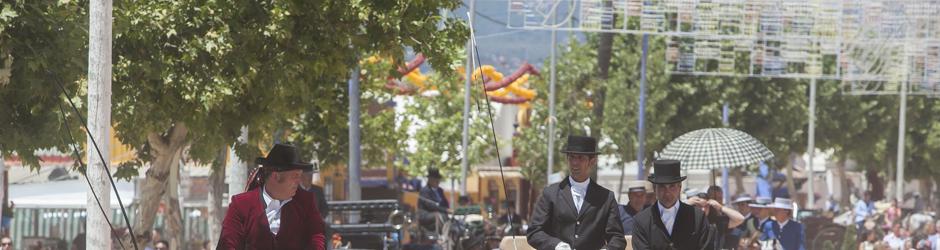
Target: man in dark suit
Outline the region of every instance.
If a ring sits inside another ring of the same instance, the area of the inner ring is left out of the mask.
[[[707,219],[704,215],[703,211],[679,201],[679,195],[681,188],[681,182],[685,180],[687,176],[681,176],[680,171],[681,167],[679,161],[671,160],[656,160],[654,164],[654,173],[647,178],[654,186],[654,190],[657,200],[656,204],[643,210],[634,217],[634,232],[632,240],[634,249],[642,250],[649,249],[713,249],[714,228],[710,228]]]
[[[545,187],[535,206],[527,232],[527,243],[540,250],[600,249],[606,245],[606,249],[624,249],[626,245],[620,220],[618,214],[619,208],[612,192],[589,178],[597,163],[597,142],[595,138],[580,136],[569,136],[567,146],[562,152],[567,154],[569,176],[565,180]]]
[[[313,193],[303,190],[301,186],[303,171],[312,171],[312,164],[301,162],[296,148],[286,144],[276,144],[265,158],[257,158],[256,163],[262,165],[259,179],[253,179],[249,190],[233,197],[223,221],[221,235],[216,249],[324,249],[325,240],[324,231],[324,223],[315,202],[316,198]]]
[[[431,167],[428,171],[428,181],[426,186],[421,188],[419,192],[418,211],[419,209],[419,224],[429,230],[434,230],[436,221],[439,215],[443,216],[448,213],[449,203],[444,193],[442,188],[439,187],[442,176],[437,169]]]

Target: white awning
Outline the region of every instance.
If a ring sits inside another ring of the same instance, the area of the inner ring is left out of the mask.
[[[499,166],[475,166],[474,168],[476,171],[478,176],[482,178],[499,178],[501,172]],[[521,172],[522,167],[510,166],[504,166],[502,169],[505,178],[515,178],[519,179],[524,178]]]
[[[22,184],[9,184],[9,191],[10,195],[9,200],[14,203],[16,208],[85,208],[87,201],[87,196],[89,188],[88,184],[82,176],[80,179]],[[114,180],[122,200],[125,206],[129,206],[135,197],[135,190],[134,183],[125,181]],[[118,208],[119,206],[114,190],[110,191],[110,202],[112,208]],[[95,189],[95,193],[100,195],[100,191]]]

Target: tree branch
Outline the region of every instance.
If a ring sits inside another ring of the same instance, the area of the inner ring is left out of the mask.
[[[187,135],[189,130],[185,123],[181,122],[176,122],[173,126],[168,137],[170,146],[172,148],[178,148],[185,145],[185,139]]]
[[[167,150],[168,145],[164,142],[162,137],[159,135],[155,133],[150,133],[147,135],[148,141],[149,145],[150,144],[154,151],[158,152],[162,152],[166,150]]]

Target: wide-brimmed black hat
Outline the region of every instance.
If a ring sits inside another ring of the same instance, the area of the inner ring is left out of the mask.
[[[260,157],[256,159],[255,163],[261,165],[265,168],[275,171],[284,171],[300,169],[305,171],[312,171],[313,167],[313,164],[302,162],[299,155],[298,150],[293,145],[278,143],[270,150],[266,157]]]
[[[567,138],[567,145],[563,148],[562,152],[570,154],[584,154],[595,155],[600,154],[597,150],[597,141],[594,137],[581,136],[569,135]]]
[[[427,177],[429,178],[433,178],[442,179],[443,177],[440,173],[438,169],[434,168],[429,168]]]
[[[680,182],[684,181],[688,177],[684,176],[681,176],[681,169],[680,162],[675,160],[655,160],[654,163],[654,173],[650,174],[648,178],[648,181],[655,184],[668,184]]]

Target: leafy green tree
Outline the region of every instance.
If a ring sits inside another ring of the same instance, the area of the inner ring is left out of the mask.
[[[593,47],[587,43],[572,43],[567,45],[567,51],[559,55],[557,63],[556,106],[556,114],[555,135],[547,135],[549,118],[548,110],[549,78],[540,78],[533,78],[531,85],[538,93],[543,93],[547,97],[533,100],[530,118],[531,126],[522,128],[512,142],[521,166],[523,175],[536,187],[544,185],[546,173],[547,159],[547,144],[548,136],[555,136],[555,149],[549,149],[555,152],[554,163],[555,171],[562,170],[566,166],[562,164],[564,157],[560,152],[566,135],[589,135],[589,125],[592,121],[592,104],[589,98],[590,92],[598,83],[595,79],[597,73],[596,68],[596,59]]]
[[[405,112],[399,119],[415,127],[413,145],[408,145],[402,153],[408,163],[399,162],[401,169],[414,176],[423,176],[430,167],[438,168],[445,177],[450,179],[459,177],[461,173],[462,149],[462,132],[464,100],[464,79],[457,74],[441,73],[434,73],[429,81],[436,87],[438,94],[429,96],[412,96],[405,105]],[[498,114],[496,107],[487,107],[487,102],[483,99],[482,88],[478,82],[473,82],[471,92],[471,102],[469,150],[467,156],[471,166],[495,156],[495,151],[493,147],[493,137],[490,126],[490,118],[486,109],[491,108],[494,115]],[[501,152],[503,157],[508,157],[510,152]],[[455,68],[457,63],[452,64]]]
[[[404,65],[385,58],[372,63],[362,59],[361,66],[361,122],[360,126],[363,167],[367,168],[378,167],[393,167],[395,158],[401,156],[405,148],[413,121],[405,118],[394,109],[401,99],[396,91],[385,87],[389,77],[396,78],[400,77],[400,73],[389,70]],[[316,157],[324,168],[346,165],[349,144],[347,125],[348,105],[340,107],[320,108],[308,110],[304,114],[289,121],[288,126],[293,131],[287,138],[302,148],[311,150],[303,152],[306,158]],[[327,121],[323,118],[342,119],[338,121]],[[452,73],[450,68],[446,73]],[[384,58],[377,55],[375,58]],[[328,127],[323,129],[322,124]]]
[[[237,145],[237,153],[244,159],[252,159],[268,147],[278,131],[300,122],[306,131],[316,131],[328,136],[315,141],[336,153],[342,153],[334,146],[345,133],[334,133],[345,128],[347,99],[345,82],[353,65],[359,62],[356,55],[384,54],[401,59],[405,46],[428,55],[433,66],[452,61],[456,55],[451,48],[462,45],[466,36],[466,28],[456,20],[440,17],[439,9],[454,9],[460,2],[426,0],[422,1],[330,1],[308,2],[251,1],[245,2],[213,1],[138,1],[115,3],[115,56],[114,118],[119,138],[139,152],[139,161],[122,167],[122,173],[133,174],[138,165],[149,164],[134,232],[148,232],[152,225],[157,202],[165,191],[168,173],[184,152],[195,161],[211,163],[219,149],[235,143],[241,127],[248,126],[248,143]]]
[[[558,81],[556,88],[556,148],[552,149],[555,153],[555,171],[565,169],[564,156],[560,152],[565,134],[588,134],[601,138],[601,152],[617,157],[617,167],[636,158],[637,98],[639,91],[639,74],[641,50],[641,36],[627,35],[615,35],[613,39],[613,52],[608,79],[604,80],[597,77],[597,67],[595,57],[594,37],[588,36],[588,42],[568,44],[559,58]],[[671,76],[665,73],[663,41],[661,37],[651,36],[647,72],[648,96],[646,128],[647,159],[652,159],[653,154],[674,138],[693,129],[705,127],[709,124],[720,125],[720,103],[716,95],[723,86],[715,81],[706,81],[684,76]],[[524,127],[513,142],[524,174],[536,187],[544,185],[547,160],[547,144],[548,106],[547,97],[534,101],[531,116],[531,127]],[[604,119],[599,121],[593,113],[597,96],[593,95],[602,85],[606,90]],[[535,80],[534,86],[541,93],[548,93],[548,79]]]
[[[886,166],[891,164],[896,147],[890,152],[889,144],[891,140],[896,140],[892,145],[896,144],[897,124],[897,98],[889,96],[861,96],[844,94],[841,90],[841,83],[830,81],[821,81],[818,87],[816,141],[817,149],[833,149],[838,160],[835,170],[837,176],[844,176],[845,168],[844,164],[849,158],[857,161],[863,170],[879,172],[884,171]],[[883,181],[879,179],[870,179],[874,198],[882,197]],[[839,178],[842,190],[851,190],[846,178]],[[840,202],[844,205],[849,205],[849,193],[843,193]]]
[[[940,125],[940,107],[940,103],[934,98],[929,98],[922,96],[910,96],[908,100],[908,105],[906,126],[905,155],[906,153],[904,180],[920,180],[923,190],[933,190],[932,184],[940,183],[940,167],[935,164],[940,158],[937,153],[940,152],[940,134],[936,130]],[[922,197],[929,201],[932,195],[927,191]]]
[[[0,6],[0,128],[0,156],[16,155],[35,170],[39,168],[39,159],[34,154],[35,150],[56,147],[68,152],[65,128],[71,130],[78,142],[83,142],[84,135],[80,130],[76,114],[66,106],[66,114],[59,111],[65,100],[57,82],[73,95],[80,109],[83,103],[78,94],[84,87],[83,77],[87,60],[86,44],[87,40],[87,16],[86,3],[79,1],[1,1]],[[72,120],[69,128],[64,127],[62,119],[63,115]]]

